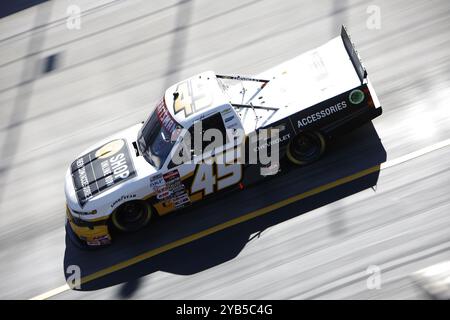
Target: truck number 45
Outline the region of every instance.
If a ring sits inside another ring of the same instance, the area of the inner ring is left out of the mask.
[[[221,190],[240,182],[242,178],[242,164],[207,164],[197,164],[191,188],[191,194],[199,192],[203,192],[203,196],[205,196]]]
[[[208,107],[212,104],[212,97],[210,93],[199,83],[194,81],[190,81],[186,80],[178,84],[176,88],[177,96],[174,102],[174,114],[184,111],[185,118],[195,112]]]

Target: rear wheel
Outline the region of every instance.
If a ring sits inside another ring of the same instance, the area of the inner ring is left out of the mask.
[[[313,131],[309,132],[304,132],[299,134],[292,139],[288,145],[287,154],[288,159],[293,163],[297,165],[305,165],[313,162],[317,160],[321,157],[325,150],[326,144],[325,139],[321,133]]]
[[[151,218],[152,214],[152,209],[150,205],[145,201],[135,200],[123,204],[115,210],[112,216],[112,222],[115,228],[121,231],[126,232],[131,232],[136,231],[142,228],[147,225]]]

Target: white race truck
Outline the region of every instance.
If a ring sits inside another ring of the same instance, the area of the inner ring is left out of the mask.
[[[127,232],[138,230],[148,224],[154,214],[162,216],[214,195],[224,194],[224,190],[238,189],[277,173],[281,169],[279,164],[216,161],[222,156],[230,154],[234,160],[255,151],[257,155],[264,149],[277,150],[280,159],[285,156],[291,162],[298,165],[305,165],[320,158],[331,138],[349,131],[381,115],[382,111],[378,99],[344,26],[341,34],[327,43],[253,77],[219,75],[212,71],[202,73],[180,82],[167,89],[164,95],[146,121],[115,134],[89,148],[71,164],[66,174],[65,183],[67,230],[70,238],[77,244],[84,247],[107,245],[112,242],[110,228]],[[191,138],[200,123],[202,134],[211,129],[221,133],[223,139],[211,149],[203,140],[197,148],[191,148],[187,151],[188,157],[181,161],[178,156],[182,155],[187,137]],[[262,130],[276,130],[278,134],[275,140],[271,134],[267,140],[258,140],[255,147],[245,141]],[[261,169],[267,169],[268,173],[262,174]]]

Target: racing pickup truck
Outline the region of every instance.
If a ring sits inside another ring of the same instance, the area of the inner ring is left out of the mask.
[[[82,247],[102,246],[112,243],[111,231],[133,232],[146,226],[154,216],[163,216],[215,195],[225,195],[225,191],[237,190],[278,173],[282,169],[279,161],[238,161],[255,151],[257,160],[261,152],[282,158],[296,165],[308,165],[322,156],[333,137],[346,133],[382,114],[381,106],[357,52],[343,25],[341,35],[318,47],[255,76],[220,75],[212,71],[204,72],[182,81],[168,88],[146,120],[95,144],[79,156],[68,168],[65,179],[65,186],[67,223],[66,227],[69,238]],[[265,140],[257,136],[254,143],[248,143],[251,137],[266,130]],[[196,133],[207,135],[212,129],[212,134],[196,143]],[[228,161],[217,161],[226,155]],[[194,146],[185,142],[194,140]]]

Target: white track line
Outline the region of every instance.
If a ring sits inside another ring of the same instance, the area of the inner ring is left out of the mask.
[[[66,291],[70,290],[70,288],[68,284],[66,282],[66,284],[55,289],[51,290],[47,292],[34,297],[29,300],[45,300],[51,297],[59,294]]]
[[[450,145],[450,139],[445,140],[430,146],[423,148],[400,157],[389,161],[387,161],[381,164],[380,170],[386,169],[400,164],[419,157],[425,155],[442,148],[446,147]],[[29,300],[44,300],[50,298],[66,291],[70,290],[69,284],[66,284],[54,289],[47,292],[34,297]]]
[[[418,150],[405,155],[400,157],[386,162],[381,164],[381,169],[386,169],[397,165],[405,162],[419,157],[437,150],[446,147],[450,145],[450,139],[449,139],[442,141],[435,144]]]

